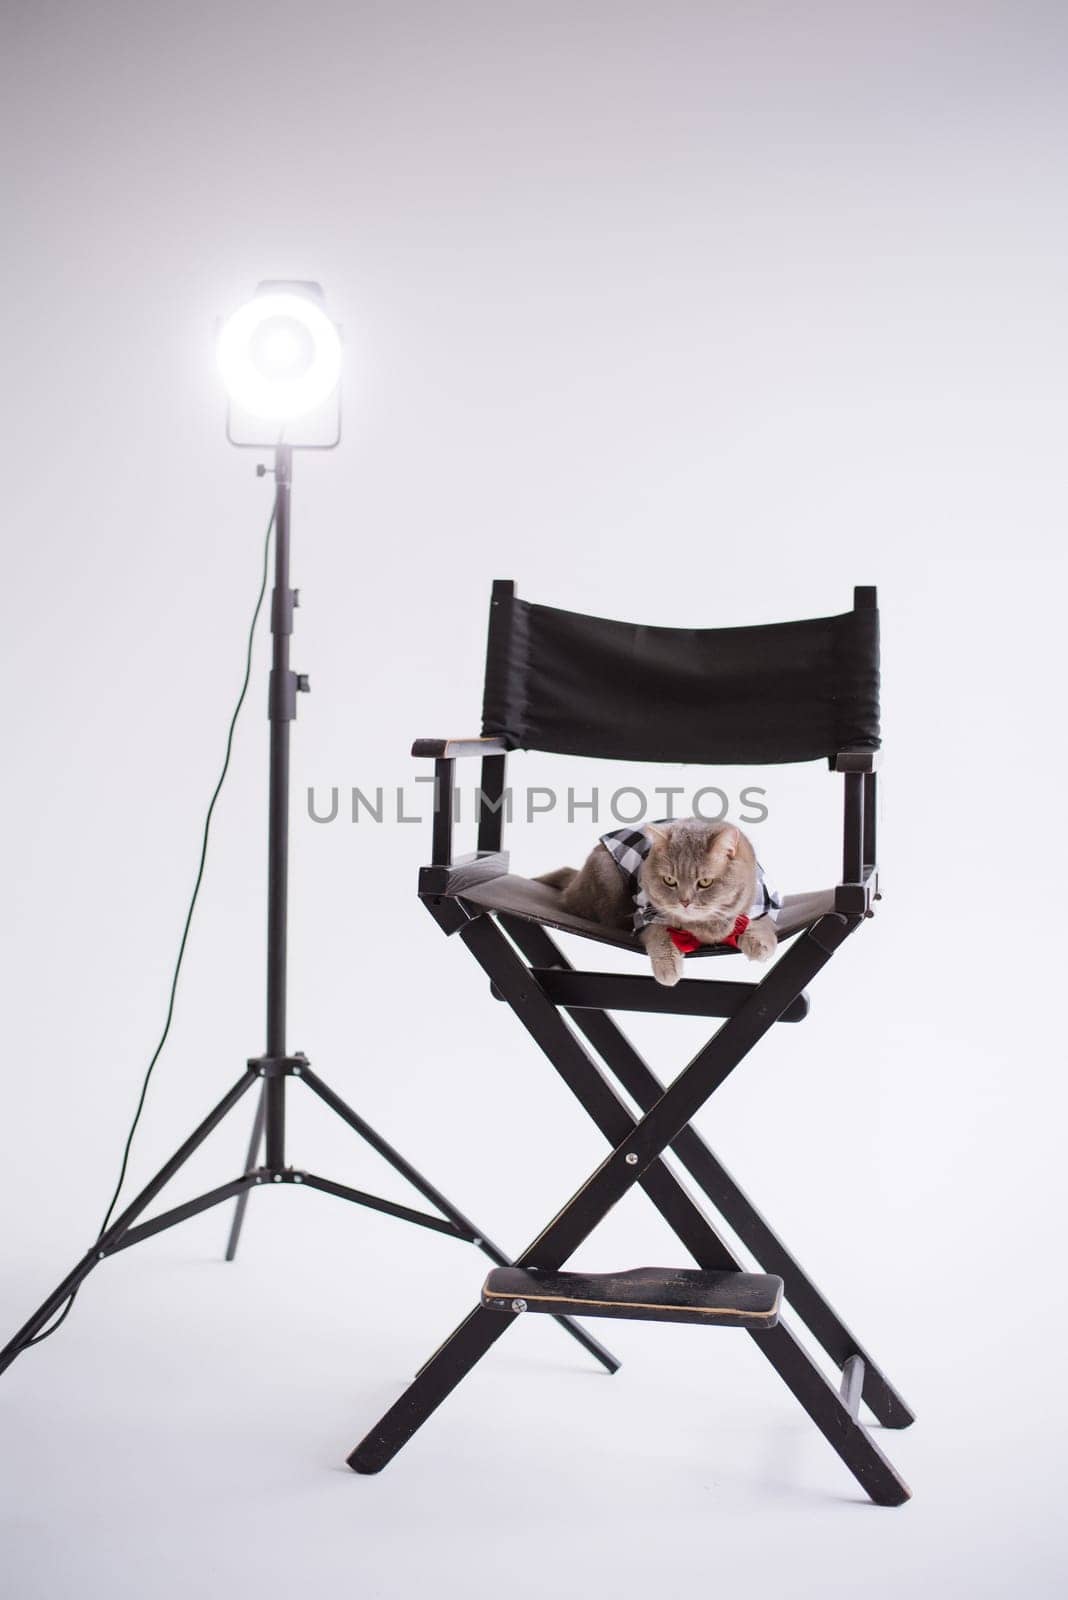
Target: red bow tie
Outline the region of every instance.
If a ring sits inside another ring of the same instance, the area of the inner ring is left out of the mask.
[[[685,955],[701,948],[702,942],[687,931],[669,927],[667,931],[676,949]],[[744,914],[739,914],[736,919],[732,930],[725,938],[712,942],[737,948],[739,939],[749,925],[750,918]]]

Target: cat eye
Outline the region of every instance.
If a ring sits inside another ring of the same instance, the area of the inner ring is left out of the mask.
[[[678,881],[676,877],[664,874],[662,877],[664,884],[670,887],[677,886]]]
[[[702,889],[706,889],[712,886],[714,880],[711,876],[697,879],[698,887]]]

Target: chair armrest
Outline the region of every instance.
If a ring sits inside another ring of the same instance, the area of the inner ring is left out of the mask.
[[[839,752],[834,759],[834,767],[843,774],[843,859],[842,876],[835,893],[835,910],[848,915],[872,916],[872,901],[879,899],[877,855],[877,770],[880,752],[854,749]]]
[[[878,868],[874,866],[865,866],[861,882],[839,883],[834,890],[835,901],[834,906],[836,912],[848,915],[873,916],[872,901],[882,899],[879,889]]]
[[[451,759],[459,757],[480,757],[508,754],[508,747],[504,740],[498,737],[473,737],[461,739],[418,739],[414,741],[411,751],[412,756],[439,759]]]
[[[432,866],[448,866],[452,859],[452,841],[455,789],[453,762],[456,757],[471,756],[484,758],[482,769],[484,788],[479,791],[479,854],[490,854],[501,850],[501,816],[499,808],[503,792],[505,759],[509,746],[501,737],[476,737],[466,739],[417,739],[412,746],[412,756],[434,759],[435,763],[432,851]]]
[[[845,750],[837,753],[833,759],[833,770],[848,773],[869,773],[877,771],[881,763],[881,750]]]

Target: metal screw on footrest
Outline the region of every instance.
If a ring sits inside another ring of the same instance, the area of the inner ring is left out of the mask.
[[[624,1158],[627,1165],[636,1165],[638,1161],[638,1157],[636,1153],[630,1152]]]
[[[511,1308],[516,1313],[526,1312],[527,1308],[527,1300],[520,1298],[512,1299]]]

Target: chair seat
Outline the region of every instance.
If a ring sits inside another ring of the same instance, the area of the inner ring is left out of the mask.
[[[488,911],[508,914],[645,955],[639,939],[630,931],[613,929],[570,913],[563,907],[561,891],[534,880],[507,873],[480,879],[460,865],[451,874],[445,892]],[[780,941],[787,939],[834,909],[834,889],[784,896],[784,905],[774,918]],[[688,958],[737,954],[732,946],[702,946]]]
[[[767,1330],[778,1322],[784,1281],[778,1276],[727,1270],[698,1270],[645,1267],[613,1274],[586,1274],[505,1267],[490,1272],[482,1289],[482,1304],[488,1308],[511,1312],[523,1311],[693,1323]]]

